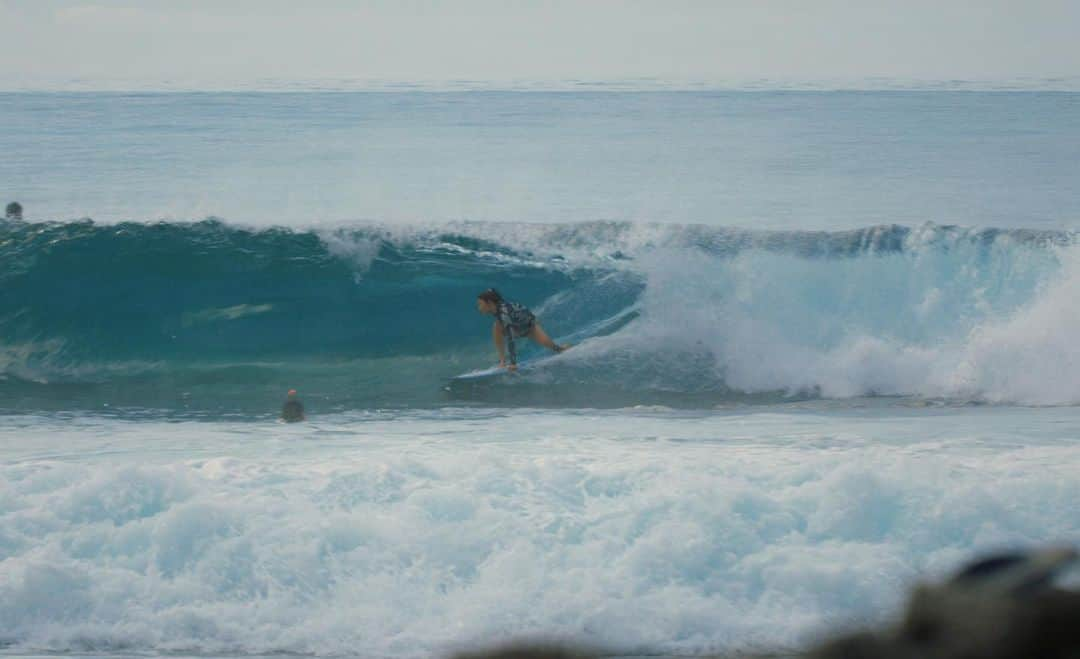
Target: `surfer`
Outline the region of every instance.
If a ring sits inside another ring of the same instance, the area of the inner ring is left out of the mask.
[[[297,422],[305,420],[304,406],[297,397],[297,391],[294,389],[290,389],[287,395],[287,399],[283,406],[281,416],[282,421],[288,423]]]
[[[5,218],[10,221],[21,221],[23,218],[23,208],[17,201],[13,201],[6,206],[5,213]]]
[[[533,313],[522,305],[507,301],[493,287],[477,295],[477,308],[482,314],[494,316],[493,338],[499,359],[499,366],[514,371],[517,367],[517,359],[514,338],[527,337],[557,353],[563,352],[570,346],[556,344],[545,332]],[[507,364],[507,353],[510,359]]]

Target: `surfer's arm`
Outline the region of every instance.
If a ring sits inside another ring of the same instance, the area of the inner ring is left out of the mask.
[[[493,339],[499,359],[499,365],[503,366],[507,365],[506,358],[506,353],[509,352],[509,363],[512,369],[516,364],[516,349],[513,334],[509,329],[505,328],[502,322],[497,318],[493,326]]]
[[[514,339],[512,331],[505,331],[506,336],[507,350],[509,354],[509,367],[512,369],[516,368],[516,351]]]
[[[505,361],[504,334],[502,324],[497,319],[493,324],[493,340],[499,360],[499,365],[501,366],[505,365]]]

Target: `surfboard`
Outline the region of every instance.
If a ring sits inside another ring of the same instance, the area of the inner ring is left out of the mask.
[[[511,376],[517,373],[526,372],[533,369],[547,361],[556,357],[563,353],[550,353],[524,360],[518,363],[518,367],[516,371],[510,371],[504,368],[498,366],[482,369],[472,371],[452,377],[450,381],[460,381],[481,380],[498,377],[503,375]]]
[[[471,380],[488,378],[500,374],[507,373],[506,369],[497,366],[491,368],[476,370],[454,376],[450,379],[455,381],[466,380]]]
[[[502,375],[512,375],[515,373],[499,366],[477,370],[458,375],[450,379],[456,381],[471,380],[478,380],[496,377]],[[537,362],[543,360],[536,359],[518,363],[518,368],[516,372],[520,372],[526,370]]]
[[[510,371],[504,368],[498,366],[472,371],[452,377],[450,381],[460,381],[481,380],[503,376],[512,376],[517,373],[527,372],[535,368],[539,365],[558,356],[557,354],[549,354],[532,358],[519,362],[517,371]]]

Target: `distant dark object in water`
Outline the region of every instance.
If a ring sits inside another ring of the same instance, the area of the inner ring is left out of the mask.
[[[294,389],[289,390],[287,399],[282,408],[281,418],[283,421],[291,423],[305,420],[304,406],[297,397],[297,391]]]
[[[20,221],[23,219],[23,207],[17,202],[13,201],[6,206],[5,218],[9,220]]]
[[[999,554],[972,562],[942,584],[918,586],[913,593],[901,622],[886,629],[853,634],[830,640],[804,654],[735,654],[722,656],[763,659],[781,657],[811,659],[1080,659],[1080,592],[1055,586],[1054,581],[1066,567],[1076,563],[1080,555],[1072,548],[1055,548],[1038,551]],[[459,654],[453,659],[578,659],[610,657],[613,652],[543,644],[520,644],[484,652]]]

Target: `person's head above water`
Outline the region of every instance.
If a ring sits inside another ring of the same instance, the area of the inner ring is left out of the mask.
[[[477,309],[482,313],[492,315],[497,313],[498,305],[504,301],[500,293],[495,288],[489,288],[478,295],[477,300]]]
[[[281,419],[287,422],[292,422],[303,421],[305,417],[304,409],[302,404],[297,397],[297,392],[294,388],[287,391],[287,399],[283,406],[282,410]]]
[[[11,202],[6,207],[6,211],[5,215],[8,220],[22,220],[23,207],[17,202]]]

